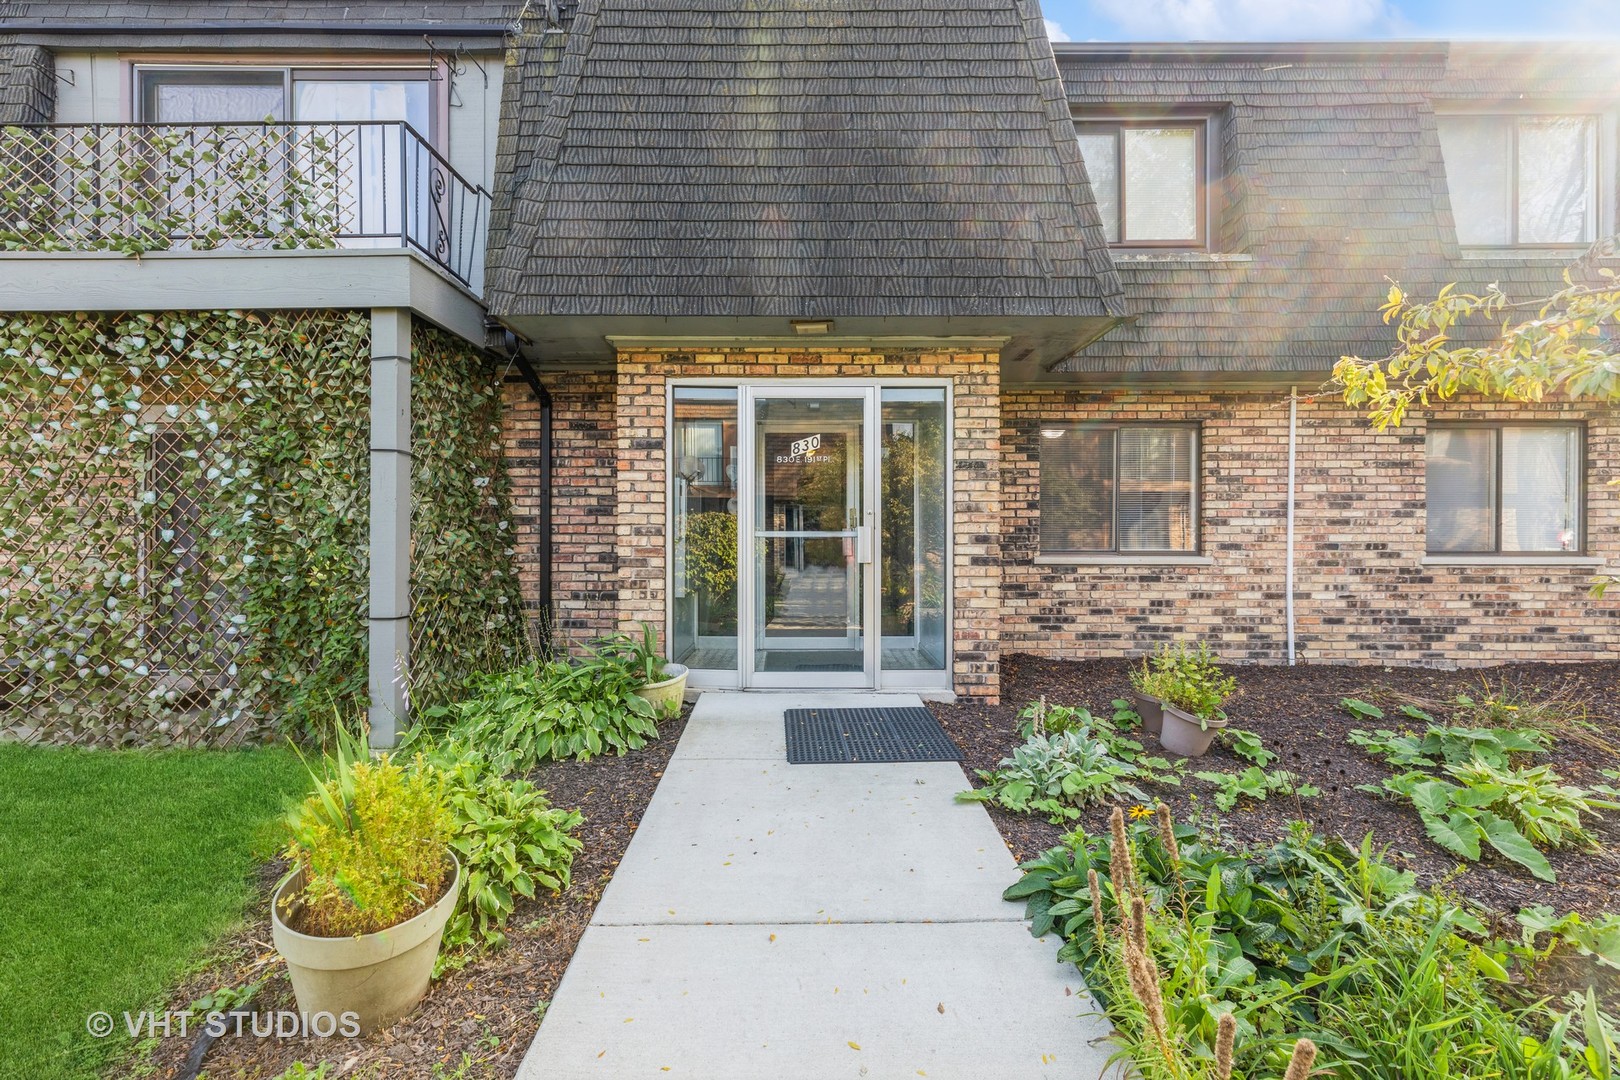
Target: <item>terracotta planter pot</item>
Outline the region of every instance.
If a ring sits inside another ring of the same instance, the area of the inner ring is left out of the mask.
[[[1163,723],[1163,704],[1161,699],[1132,690],[1130,697],[1142,722],[1142,732],[1157,735],[1161,732]]]
[[[1160,733],[1160,744],[1167,752],[1186,757],[1201,757],[1206,753],[1216,735],[1225,727],[1227,722],[1223,719],[1213,718],[1201,724],[1197,717],[1166,702],[1163,705],[1162,729]]]
[[[682,706],[689,669],[683,665],[671,663],[664,667],[665,679],[642,687],[635,692],[652,705],[657,716],[664,719],[671,718],[678,714]]]
[[[282,884],[273,898],[273,942],[286,961],[300,1012],[306,1015],[325,1012],[338,1019],[345,1013],[356,1013],[361,1034],[386,1028],[410,1012],[426,994],[446,923],[453,912],[463,881],[463,870],[453,854],[455,872],[452,884],[432,906],[405,922],[375,933],[344,937],[316,937],[293,930],[282,920],[286,899],[302,885],[302,871]]]

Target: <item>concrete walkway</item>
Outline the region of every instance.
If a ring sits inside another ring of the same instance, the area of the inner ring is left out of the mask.
[[[1108,1032],[1072,966],[1055,962],[1057,939],[1031,939],[1019,905],[999,899],[1017,875],[1015,863],[982,806],[952,802],[968,781],[956,764],[787,765],[782,717],[785,708],[921,704],[915,696],[844,693],[777,695],[708,692],[702,696],[632,843],[607,889],[519,1071],[519,1080],[667,1080],[825,1080],[838,1077],[1089,1080],[1102,1074],[1109,1048],[1097,1041]]]

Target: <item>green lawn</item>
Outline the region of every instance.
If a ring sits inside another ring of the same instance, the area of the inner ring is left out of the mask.
[[[154,1007],[163,991],[233,926],[250,898],[252,868],[273,849],[275,832],[267,826],[308,782],[302,765],[291,752],[279,749],[240,751],[97,752],[0,745],[0,1076],[50,1080],[95,1076],[128,1040],[121,1034],[98,1041],[85,1032],[88,1013],[110,1012],[123,1030],[121,1013]]]

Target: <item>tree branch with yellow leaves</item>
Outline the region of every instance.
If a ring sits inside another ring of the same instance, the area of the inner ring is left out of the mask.
[[[1400,425],[1412,407],[1426,408],[1462,393],[1515,402],[1537,402],[1553,397],[1604,404],[1620,404],[1620,282],[1611,263],[1620,249],[1619,235],[1597,243],[1563,273],[1564,288],[1546,297],[1516,301],[1494,283],[1478,294],[1458,292],[1456,284],[1446,285],[1433,300],[1414,301],[1393,281],[1380,312],[1386,325],[1395,325],[1397,348],[1379,361],[1344,355],[1335,366],[1331,386],[1349,406],[1365,411],[1376,430]],[[1617,579],[1608,576],[1593,582],[1597,596]]]

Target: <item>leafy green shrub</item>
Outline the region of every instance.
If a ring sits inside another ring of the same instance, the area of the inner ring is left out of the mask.
[[[1218,788],[1212,799],[1219,810],[1228,811],[1233,810],[1241,798],[1259,802],[1264,801],[1272,794],[1291,794],[1301,797],[1313,797],[1320,794],[1319,789],[1307,783],[1301,783],[1296,774],[1284,770],[1267,771],[1257,766],[1251,766],[1240,772],[1199,771],[1194,774],[1198,779],[1215,784]]]
[[[583,845],[570,833],[583,822],[579,812],[552,808],[544,791],[523,779],[505,778],[490,772],[487,760],[475,755],[466,755],[452,763],[441,764],[455,826],[450,842],[465,868],[466,881],[461,900],[445,932],[446,949],[477,943],[494,948],[506,943],[503,930],[519,896],[533,900],[540,888],[555,894],[569,886],[573,859]]]
[[[1144,658],[1141,668],[1132,672],[1132,685],[1138,692],[1160,699],[1206,722],[1217,717],[1225,719],[1220,707],[1236,689],[1236,678],[1224,674],[1217,665],[1215,656],[1203,642],[1193,649],[1182,642],[1160,648],[1150,657]]]
[[[1279,758],[1277,754],[1264,746],[1260,736],[1250,731],[1228,727],[1222,733],[1222,738],[1236,755],[1263,768]]]
[[[1431,724],[1422,736],[1400,733],[1387,729],[1372,731],[1357,729],[1347,734],[1348,741],[1398,767],[1418,765],[1429,766],[1439,763],[1457,763],[1480,760],[1502,767],[1510,765],[1516,755],[1540,753],[1549,749],[1550,739],[1541,731],[1500,728],[1476,728]]]
[[[1551,736],[1539,729],[1481,728],[1430,724],[1421,737],[1387,730],[1349,732],[1348,741],[1408,771],[1360,789],[1409,799],[1417,810],[1430,838],[1443,848],[1472,861],[1480,859],[1483,842],[1545,881],[1556,880],[1550,864],[1537,848],[1593,843],[1581,820],[1601,809],[1620,809],[1620,804],[1597,793],[1564,783],[1550,766],[1521,767],[1515,761],[1548,750]]]
[[[380,931],[409,919],[439,899],[454,868],[447,852],[454,825],[446,797],[444,777],[432,766],[402,767],[385,754],[371,761],[364,738],[341,737],[330,777],[313,772],[316,790],[289,813],[287,857],[304,879],[296,894],[295,930],[318,936],[342,936]]]
[[[645,684],[644,674],[611,639],[582,659],[537,662],[498,674],[477,677],[470,682],[471,695],[464,700],[424,710],[424,719],[444,728],[441,738],[447,744],[486,756],[498,775],[525,771],[541,761],[589,758],[638,750],[658,734],[653,707],[635,691]]]
[[[1126,794],[1140,802],[1150,801],[1137,783],[1180,784],[1179,772],[1165,758],[1142,756],[1142,744],[1121,734],[1112,720],[1092,714],[1084,708],[1048,707],[1043,704],[1024,710],[1026,741],[993,770],[977,770],[985,786],[956,794],[958,801],[989,802],[1019,813],[1039,812],[1056,823],[1077,818],[1082,807]],[[1054,721],[1061,726],[1055,733],[1050,729]]]
[[[1128,702],[1121,700],[1112,701],[1113,711],[1111,718],[1098,719],[1084,706],[1051,705],[1043,698],[1027,706],[1019,713],[1021,738],[1028,739],[1037,734],[1059,735],[1072,730],[1083,730],[1103,732],[1110,736],[1117,735],[1120,731],[1140,726],[1140,718]]]
[[[1464,763],[1446,763],[1443,768],[1457,783],[1414,770],[1385,780],[1381,785],[1362,785],[1364,790],[1388,792],[1409,799],[1418,812],[1431,839],[1449,851],[1475,862],[1480,858],[1482,840],[1544,881],[1556,880],[1552,867],[1536,846],[1559,847],[1593,842],[1582,826],[1582,814],[1593,815],[1599,808],[1620,809],[1620,803],[1593,797],[1591,792],[1563,783],[1551,767],[1505,768],[1478,759]]]
[[[1163,806],[1155,820],[1129,824],[1116,810],[1109,837],[1076,834],[1024,867],[1024,877],[1005,892],[1007,900],[1024,899],[1036,936],[1055,930],[1065,939],[1058,956],[1081,966],[1088,987],[1106,1009],[1128,1070],[1149,1080],[1277,1077],[1303,1045],[1311,1048],[1324,1075],[1432,1080],[1490,1076],[1569,1080],[1613,1080],[1615,1033],[1590,994],[1567,1011],[1541,1000],[1522,1006],[1509,1002],[1511,956],[1479,946],[1485,927],[1472,911],[1444,895],[1416,891],[1412,874],[1392,868],[1365,840],[1358,851],[1314,836],[1301,824],[1268,849],[1229,848],[1214,831],[1172,822]]]
[[[594,649],[595,659],[618,664],[636,676],[639,686],[663,681],[666,677],[665,669],[669,661],[658,648],[656,631],[651,623],[643,622],[640,637],[622,633],[599,639]]]
[[[1566,945],[1578,953],[1589,956],[1610,967],[1620,969],[1620,913],[1607,913],[1588,920],[1573,910],[1559,917],[1551,906],[1532,905],[1518,911],[1516,918],[1521,928],[1521,942],[1527,956],[1534,959],[1544,958],[1560,945]],[[1536,948],[1536,938],[1550,934],[1552,941],[1544,951]]]

